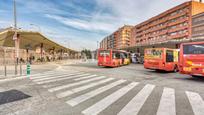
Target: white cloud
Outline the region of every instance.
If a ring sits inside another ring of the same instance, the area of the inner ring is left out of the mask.
[[[102,20],[96,16],[93,16],[92,19],[88,20],[84,19],[77,18],[79,19],[73,18],[66,18],[59,16],[55,15],[51,15],[47,14],[46,17],[57,20],[58,21],[66,25],[77,29],[84,30],[92,32],[99,32],[97,31],[109,32],[113,31],[115,28],[116,30],[115,25],[114,25],[110,22]],[[112,21],[111,19],[110,21]]]

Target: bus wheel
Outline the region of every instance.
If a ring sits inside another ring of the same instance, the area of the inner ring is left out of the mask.
[[[174,70],[175,74],[177,72],[179,72],[178,66],[176,65],[175,65]]]

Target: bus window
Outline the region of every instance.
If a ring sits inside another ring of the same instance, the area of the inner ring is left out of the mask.
[[[120,53],[118,52],[116,52],[116,57],[117,59],[121,59]]]
[[[110,54],[110,51],[106,50],[101,50],[100,52],[100,56],[103,57],[104,57],[108,56],[109,58]]]
[[[191,44],[189,45],[185,45],[183,46],[183,50],[184,54],[204,54],[204,44]]]
[[[166,50],[166,62],[174,62],[174,59],[173,50]]]
[[[152,50],[147,50],[145,54],[146,58],[162,58],[162,55],[163,51],[162,50],[154,49],[150,49]]]
[[[118,53],[114,51],[112,53],[112,58],[115,59],[119,59]]]

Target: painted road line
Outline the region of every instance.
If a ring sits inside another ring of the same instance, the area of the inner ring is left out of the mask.
[[[186,94],[192,107],[194,114],[195,115],[204,115],[204,102],[201,96],[197,93],[186,91]]]
[[[120,98],[123,96],[137,85],[139,84],[136,82],[132,82],[134,83],[131,83],[128,85],[118,90],[112,94],[106,97],[100,101],[96,103],[90,107],[86,109],[83,111],[82,112],[83,114],[88,115],[96,115],[102,111],[115,102]]]
[[[67,80],[79,77],[89,75],[91,74],[81,74],[79,75],[78,75],[70,77],[63,78],[50,80],[38,82],[35,83],[39,84],[43,84],[48,83],[56,82],[64,80]]]
[[[69,77],[70,76],[83,74],[85,73],[74,73],[76,74],[72,74],[60,75],[51,77],[41,78],[32,80],[36,82],[47,80],[56,79],[64,77]]]
[[[51,74],[43,74],[35,76],[32,76],[31,74],[30,78],[33,79],[44,78],[48,76],[52,77],[51,76],[63,75],[70,74],[75,74],[73,73],[53,73]],[[75,71],[75,73],[76,73],[76,72]]]
[[[48,89],[49,92],[53,92],[64,89],[75,86],[80,85],[82,85],[89,82],[99,80],[107,77],[103,76],[102,76],[100,77],[94,78],[82,81],[74,83],[68,84],[69,85],[64,85],[52,88]]]
[[[147,84],[129,103],[117,114],[120,115],[137,115],[140,110],[149,96],[152,92],[155,87],[154,85]]]
[[[30,79],[34,80],[35,79],[45,78],[50,77],[61,75],[67,75],[71,74],[84,73],[82,72],[76,72],[74,73],[63,73],[59,74],[61,73],[54,74],[48,75],[50,74],[46,75],[41,75],[34,77],[31,76]]]
[[[31,77],[34,77],[40,75],[48,75],[57,74],[58,73],[59,74],[63,72],[57,71],[49,71],[51,72],[47,72],[39,73],[31,75]],[[66,72],[69,73],[71,72]]]
[[[94,77],[98,76],[96,75],[92,76],[88,76],[79,78],[73,79],[76,81],[82,80]]]
[[[102,81],[92,83],[84,86],[80,87],[70,90],[57,94],[57,97],[60,98],[66,97],[73,94],[87,89],[100,85],[110,81],[114,80],[114,78],[107,78],[109,79],[101,80]]]
[[[127,81],[125,80],[119,80],[117,81],[112,83],[105,86],[104,86],[92,91],[85,94],[72,99],[66,102],[68,104],[72,106],[75,106],[93,97],[106,91],[112,88],[125,82]]]
[[[176,111],[175,100],[175,90],[171,88],[164,88],[162,96],[160,102],[157,113],[157,115],[176,115]]]

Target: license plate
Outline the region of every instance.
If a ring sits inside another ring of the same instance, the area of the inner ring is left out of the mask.
[[[192,71],[192,68],[188,67],[184,67],[184,71],[188,71],[188,72]]]

